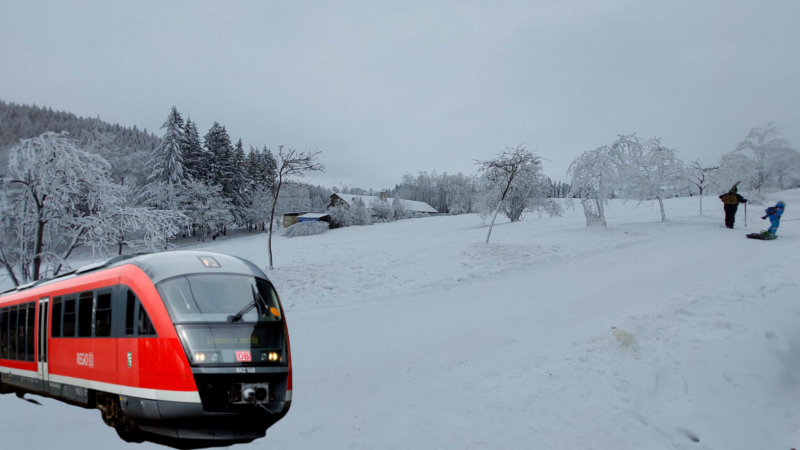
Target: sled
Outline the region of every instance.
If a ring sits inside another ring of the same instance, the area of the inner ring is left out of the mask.
[[[752,233],[751,234],[747,234],[746,237],[751,239],[766,240],[772,240],[777,239],[777,235],[768,234]]]

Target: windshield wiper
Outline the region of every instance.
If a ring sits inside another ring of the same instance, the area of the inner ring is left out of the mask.
[[[267,310],[266,306],[266,302],[260,294],[255,288],[251,286],[253,294],[253,300],[247,304],[244,308],[235,315],[227,317],[229,322],[235,323],[241,320],[243,316],[255,307],[257,307],[259,314],[263,317],[262,309],[259,305],[259,300],[265,308],[265,312]]]

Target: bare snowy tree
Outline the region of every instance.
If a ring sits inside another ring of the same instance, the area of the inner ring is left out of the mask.
[[[552,190],[548,179],[541,173],[541,166],[535,165],[528,165],[518,172],[505,198],[501,203],[500,211],[512,222],[520,221],[527,212],[537,212],[540,216],[544,213],[554,216],[561,214],[561,208],[559,204],[549,197]],[[500,198],[502,185],[488,181],[484,183],[484,188],[478,201],[478,209],[484,218],[491,216]]]
[[[613,148],[606,145],[590,151],[586,151],[569,165],[568,174],[572,177],[571,190],[567,196],[571,202],[571,197],[576,196],[580,197],[587,221],[587,226],[596,224],[606,226],[605,213],[605,207],[619,188],[621,178],[620,173],[626,164],[622,153]]]
[[[496,217],[508,195],[514,188],[514,183],[520,173],[541,173],[541,159],[533,154],[521,144],[514,148],[508,148],[490,160],[475,160],[480,172],[482,172],[487,182],[487,191],[492,192],[492,196],[497,202],[492,217],[486,239],[486,244],[488,244]]]
[[[700,161],[695,159],[687,169],[687,173],[689,174],[689,180],[693,185],[697,187],[699,194],[699,211],[700,215],[703,215],[703,198],[704,192],[711,184],[712,176],[715,171],[719,170],[719,166],[703,166],[698,162]]]
[[[634,134],[628,135],[622,135],[612,144],[612,148],[620,152],[626,163],[621,178],[621,186],[623,194],[628,198],[634,198],[641,201],[658,199],[662,221],[666,221],[666,217],[663,199],[668,196],[675,196],[687,178],[683,164],[676,154],[675,150],[662,146],[659,138],[653,138],[643,141]]]
[[[742,155],[747,158],[753,163],[754,171],[749,177],[750,187],[757,191],[757,197],[762,198],[762,189],[771,183],[779,187],[778,180],[771,180],[771,174],[781,174],[777,169],[799,156],[798,152],[792,148],[787,140],[778,137],[779,129],[771,122],[764,127],[753,127],[743,142],[739,143],[733,153]]]
[[[270,271],[274,268],[273,264],[272,241],[273,227],[275,216],[275,211],[283,184],[289,182],[289,178],[295,176],[302,176],[304,172],[313,171],[324,171],[324,166],[316,161],[321,153],[320,151],[310,151],[302,152],[292,149],[285,149],[280,145],[278,154],[275,187],[273,193],[273,202],[270,217],[268,242],[269,264]]]

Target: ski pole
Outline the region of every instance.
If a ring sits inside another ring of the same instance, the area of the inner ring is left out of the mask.
[[[747,203],[745,203],[745,211],[744,226],[747,227]]]

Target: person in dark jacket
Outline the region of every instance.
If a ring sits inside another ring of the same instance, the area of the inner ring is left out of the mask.
[[[724,205],[725,217],[725,224],[727,228],[733,229],[737,210],[740,203],[747,203],[747,200],[738,194],[738,187],[739,182],[737,182],[728,193],[719,196]]]

